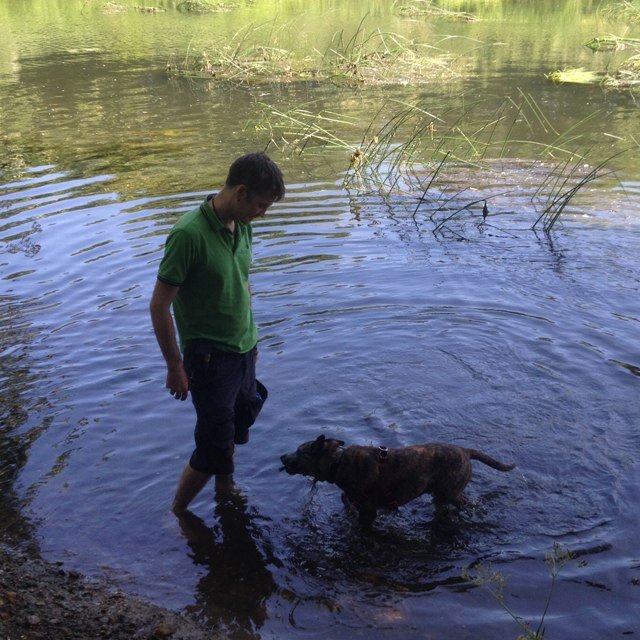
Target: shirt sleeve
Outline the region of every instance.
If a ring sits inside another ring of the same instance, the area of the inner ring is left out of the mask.
[[[192,240],[188,234],[179,229],[174,229],[170,233],[166,241],[164,255],[159,267],[158,275],[158,279],[168,284],[175,286],[179,286],[183,284],[187,277],[191,264],[193,264],[194,248]]]

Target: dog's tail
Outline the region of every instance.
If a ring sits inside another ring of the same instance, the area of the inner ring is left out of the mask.
[[[473,449],[467,449],[470,458],[477,460],[493,468],[504,472],[512,470],[517,465],[511,464],[503,463],[477,450]]]

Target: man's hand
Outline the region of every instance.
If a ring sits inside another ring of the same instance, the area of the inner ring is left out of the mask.
[[[189,381],[186,372],[182,363],[181,362],[174,365],[168,366],[167,370],[166,385],[174,399],[183,401],[188,397],[189,385]]]

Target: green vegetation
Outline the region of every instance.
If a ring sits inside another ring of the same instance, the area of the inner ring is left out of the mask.
[[[269,137],[270,144],[284,153],[310,154],[330,148],[344,151],[346,156],[343,183],[345,188],[388,196],[392,193],[403,193],[419,200],[412,216],[427,216],[434,225],[435,233],[452,232],[451,224],[467,216],[481,213],[483,222],[500,207],[489,206],[489,201],[527,189],[537,219],[530,226],[549,232],[572,200],[588,185],[610,173],[608,166],[617,153],[596,164],[589,163],[588,154],[579,151],[582,130],[586,130],[589,117],[562,133],[556,130],[531,96],[521,93],[519,103],[510,98],[504,101],[489,119],[478,120],[475,115],[483,102],[463,103],[461,108],[452,107],[445,113],[436,115],[421,107],[393,101],[384,104],[365,128],[346,115],[326,110],[316,113],[307,106],[299,106],[283,112],[264,104],[264,116],[255,127]],[[515,157],[522,159],[516,162],[527,175],[526,184],[513,183],[505,192],[482,195],[475,186],[492,174],[506,184],[504,164],[516,165]]]
[[[487,588],[491,594],[505,611],[521,629],[522,633],[518,635],[517,640],[542,640],[545,636],[545,620],[548,613],[560,569],[574,558],[570,551],[563,549],[555,542],[552,552],[545,556],[545,561],[550,567],[551,581],[544,608],[534,631],[531,622],[516,614],[507,601],[505,595],[506,578],[502,573],[493,570],[491,566],[478,563],[474,568],[474,574],[469,570],[463,571],[463,577],[477,586]]]
[[[408,17],[412,18],[423,17],[434,18],[452,22],[474,22],[478,20],[477,16],[471,13],[464,11],[457,11],[451,10],[437,6],[430,0],[414,0],[409,4],[400,4],[396,1],[393,5],[393,11],[403,17]]]
[[[546,75],[547,78],[558,84],[570,83],[577,84],[589,84],[601,82],[602,77],[594,72],[580,68],[568,68],[561,70],[557,70]]]
[[[603,75],[581,68],[573,68],[557,70],[546,75],[547,78],[558,84],[570,83],[579,84],[601,84],[605,87],[617,89],[628,89],[640,86],[640,54],[636,54],[619,65],[617,70],[610,74]],[[595,52],[608,51],[619,51],[629,49],[640,51],[640,39],[625,38],[613,36],[593,38],[584,44]]]
[[[243,83],[262,81],[283,81],[313,77],[313,73],[307,66],[304,60],[296,59],[291,52],[274,44],[255,45],[250,35],[256,30],[252,27],[247,27],[230,38],[220,39],[210,50],[196,53],[188,51],[184,58],[179,59],[174,55],[167,64],[167,71],[170,76],[197,79]]]
[[[193,13],[207,13],[228,12],[241,6],[237,3],[213,2],[208,2],[204,0],[184,0],[177,5],[177,11]]]
[[[190,51],[181,59],[172,56],[167,65],[168,73],[174,77],[245,83],[252,82],[287,82],[312,79],[359,85],[400,84],[415,84],[452,74],[448,56],[434,46],[415,42],[397,34],[385,32],[378,28],[370,32],[364,31],[364,19],[353,34],[347,34],[343,31],[336,33],[323,54],[316,49],[304,56],[279,46],[279,35],[285,27],[274,30],[272,25],[247,26],[229,38],[221,38],[211,48],[195,54]]]
[[[621,2],[615,2],[606,6],[601,9],[601,15],[606,19],[615,22],[640,23],[640,5],[637,3],[633,3],[625,0]]]
[[[636,49],[640,49],[640,39],[635,39],[611,35],[606,37],[596,37],[585,43],[585,46],[596,52],[601,51],[617,51],[629,48]]]
[[[604,80],[605,87],[620,88],[629,88],[640,87],[640,54],[627,59],[618,69],[613,75],[607,76]]]

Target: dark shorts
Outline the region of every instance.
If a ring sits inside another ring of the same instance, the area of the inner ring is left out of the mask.
[[[190,380],[190,391],[197,418],[194,434],[196,447],[190,459],[190,466],[197,471],[212,475],[224,475],[233,473],[234,468],[233,459],[235,444],[245,444],[248,440],[248,431],[258,415],[267,396],[267,390],[255,377],[257,349],[241,354],[225,352],[200,347],[186,350],[184,365]]]

